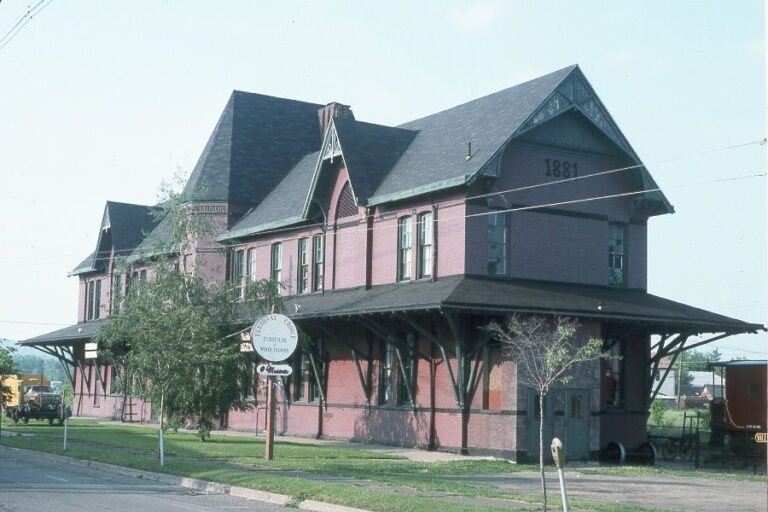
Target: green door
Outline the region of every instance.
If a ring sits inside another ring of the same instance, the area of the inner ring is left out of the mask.
[[[585,459],[589,457],[590,426],[590,395],[588,390],[584,389],[565,389],[565,437],[564,441],[566,457],[571,459],[576,458],[583,458]]]
[[[540,413],[539,395],[535,390],[529,389],[528,394],[528,406],[526,420],[527,453],[528,457],[534,460],[538,460],[539,454],[539,443]],[[551,392],[547,394],[544,403],[545,414],[544,421],[544,438],[545,458],[551,458],[549,447],[553,436],[554,417],[553,412]]]

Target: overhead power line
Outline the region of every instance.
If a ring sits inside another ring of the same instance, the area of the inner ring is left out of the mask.
[[[8,26],[10,27],[0,38],[0,50],[2,50],[10,41],[14,39],[19,32],[38,14],[44,10],[54,0],[39,0],[34,6],[30,8],[17,19],[16,22]]]

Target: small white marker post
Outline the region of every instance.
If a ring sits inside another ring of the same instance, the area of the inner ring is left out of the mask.
[[[565,462],[562,442],[557,438],[553,438],[551,445],[551,449],[553,458],[557,467],[559,480],[561,491],[561,498],[564,512],[569,512],[569,507],[564,476],[564,464]]]
[[[68,423],[68,421],[64,400],[64,393],[62,393],[61,402],[61,414],[63,419],[64,427],[63,447],[63,451],[67,450]]]

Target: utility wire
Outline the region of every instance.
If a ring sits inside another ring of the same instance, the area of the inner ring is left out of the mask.
[[[0,323],[9,324],[37,325],[61,326],[68,326],[72,324],[59,323],[47,322],[20,321],[6,320],[0,320]]]
[[[35,16],[44,10],[54,0],[40,0],[32,7],[27,9],[27,10],[17,21],[0,39],[0,50],[2,50],[32,19]]]
[[[598,196],[515,207],[506,209],[493,209],[488,211],[450,217],[437,217],[437,223],[491,215],[501,213],[536,210],[616,198],[631,197],[661,191],[661,188],[655,188]],[[754,178],[765,177],[768,173],[763,172],[733,177],[723,178],[667,187],[666,189],[678,189],[711,184],[745,180]],[[287,231],[304,230],[322,226],[326,223],[314,223],[297,226],[292,226],[263,233],[265,235],[271,235]],[[248,248],[255,248],[269,246],[275,243],[295,240],[302,237],[298,234],[293,236],[250,244]],[[54,263],[50,259],[49,262],[0,264],[0,267],[24,266]],[[372,231],[383,229],[397,229],[397,223],[391,225],[379,226],[372,226],[366,229]],[[134,253],[136,249],[115,250],[114,253],[124,253],[129,254]],[[396,215],[398,212],[388,212]],[[63,262],[68,260],[57,260]]]

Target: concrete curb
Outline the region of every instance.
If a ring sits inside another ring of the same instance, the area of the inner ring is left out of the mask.
[[[202,492],[216,494],[225,494],[250,500],[265,502],[285,507],[289,503],[293,501],[293,497],[264,491],[197,479],[141,470],[94,461],[84,460],[66,456],[7,446],[3,448],[28,453],[38,457],[70,463],[123,475],[197,490]],[[311,500],[305,500],[297,504],[297,508],[318,512],[370,512],[366,510]]]
[[[338,505],[327,504],[328,503],[311,500],[303,500],[298,506],[299,509],[308,510],[318,512],[369,512],[365,510]]]

